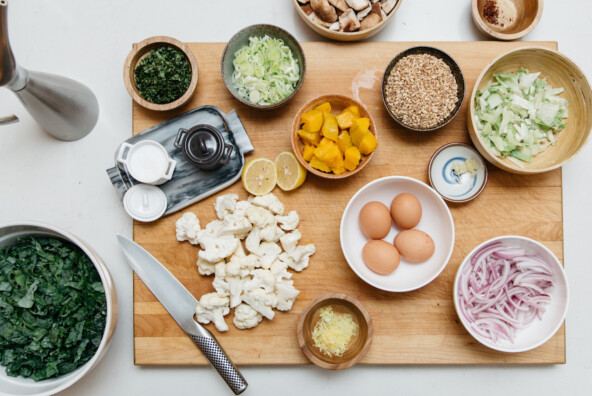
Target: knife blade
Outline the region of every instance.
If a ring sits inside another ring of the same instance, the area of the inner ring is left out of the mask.
[[[204,354],[210,363],[218,372],[236,395],[242,393],[248,385],[244,378],[222,349],[213,334],[196,322],[193,318],[198,301],[164,266],[142,247],[127,237],[117,234],[117,238],[129,265],[143,281],[173,318]]]

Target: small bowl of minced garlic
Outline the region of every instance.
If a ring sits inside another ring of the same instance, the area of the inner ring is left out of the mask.
[[[299,344],[303,352],[310,361],[319,367],[332,370],[339,370],[351,367],[358,363],[368,351],[372,341],[373,329],[371,317],[366,309],[357,299],[342,293],[331,293],[319,297],[310,303],[302,313],[299,320],[297,334]]]
[[[470,201],[479,196],[484,189],[488,179],[488,172],[486,162],[474,148],[464,143],[449,143],[439,148],[432,156],[429,163],[428,172],[429,180],[432,187],[441,195],[444,200],[454,203],[462,203]]]

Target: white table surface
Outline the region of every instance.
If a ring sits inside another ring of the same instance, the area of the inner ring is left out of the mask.
[[[101,109],[98,125],[90,135],[78,142],[66,143],[55,140],[42,131],[8,90],[0,90],[0,116],[15,112],[22,122],[0,128],[0,222],[23,220],[43,221],[65,228],[88,242],[105,260],[114,278],[119,296],[120,312],[116,331],[109,351],[97,368],[63,395],[90,395],[232,394],[210,367],[137,367],[133,365],[132,314],[132,275],[116,242],[115,233],[132,234],[132,222],[124,211],[105,173],[105,169],[113,165],[113,155],[119,143],[131,135],[131,100],[123,85],[122,65],[132,43],[154,35],[168,35],[186,42],[225,42],[242,27],[257,23],[273,23],[290,31],[301,41],[324,40],[300,20],[289,0],[208,1],[198,0],[173,1],[141,0],[56,0],[52,1],[10,0],[9,29],[14,53],[19,63],[30,69],[61,74],[83,81],[97,94]],[[592,169],[592,145],[588,145],[579,156],[563,168],[565,263],[571,289],[571,303],[567,319],[567,365],[518,367],[400,366],[357,367],[340,372],[328,372],[314,366],[292,367],[245,367],[241,369],[250,385],[245,395],[364,394],[384,395],[473,394],[496,395],[500,392],[527,395],[589,395],[592,375],[592,317],[590,309],[590,288],[592,273],[589,254],[592,186],[587,175]],[[472,23],[469,0],[404,0],[398,12],[384,30],[370,40],[380,41],[452,41],[487,40]],[[588,0],[547,0],[539,26],[525,39],[558,41],[560,51],[570,57],[591,77],[592,2]]]

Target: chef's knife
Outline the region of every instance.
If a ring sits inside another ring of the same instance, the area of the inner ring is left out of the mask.
[[[118,234],[119,243],[130,266],[152,292],[180,326],[194,342],[236,395],[241,393],[249,386],[243,377],[224,352],[213,335],[204,327],[199,324],[193,319],[198,302],[188,290],[157,260],[139,245],[128,238]]]

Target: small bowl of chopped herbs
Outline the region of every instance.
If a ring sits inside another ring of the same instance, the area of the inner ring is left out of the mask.
[[[163,36],[155,36],[144,40],[134,45],[127,58],[124,65],[124,81],[126,88],[134,101],[140,105],[151,110],[164,111],[175,109],[185,104],[191,97],[196,87],[198,78],[198,68],[196,59],[189,47],[174,38]]]
[[[410,48],[400,53],[391,60],[384,73],[382,84],[382,95],[384,104],[391,117],[401,126],[417,132],[429,132],[442,128],[452,120],[460,110],[464,98],[465,86],[463,74],[460,68],[453,58],[443,51],[432,47],[419,46]]]
[[[0,389],[8,394],[31,395],[49,395],[62,391],[76,382],[95,366],[105,353],[115,328],[117,317],[117,298],[114,284],[107,268],[98,255],[86,244],[68,232],[50,225],[31,222],[20,222],[0,225]]]
[[[258,109],[273,109],[278,108],[292,99],[301,86],[305,76],[306,66],[304,53],[298,41],[288,32],[274,25],[259,24],[249,26],[241,30],[230,39],[224,50],[221,61],[221,68],[222,78],[228,90],[237,100],[250,107]]]

